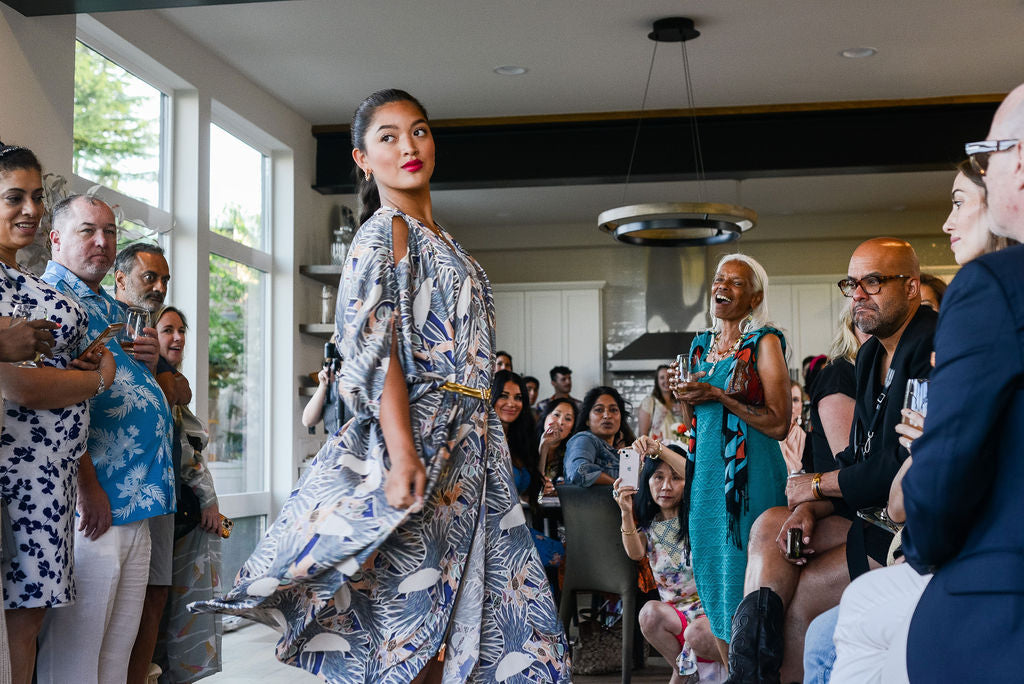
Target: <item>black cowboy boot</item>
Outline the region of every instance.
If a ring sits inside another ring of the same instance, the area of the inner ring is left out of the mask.
[[[779,684],[779,672],[783,656],[783,624],[784,610],[780,597],[769,588],[763,587],[743,598],[733,616],[731,640],[728,661],[730,676],[726,684]]]

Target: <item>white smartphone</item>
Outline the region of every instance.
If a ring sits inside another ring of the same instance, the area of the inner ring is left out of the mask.
[[[621,478],[621,486],[627,486],[638,489],[641,463],[640,454],[632,448],[624,448],[619,450],[619,478]]]

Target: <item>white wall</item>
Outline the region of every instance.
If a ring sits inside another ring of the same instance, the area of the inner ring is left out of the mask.
[[[30,19],[0,3],[0,88],[4,94],[0,101],[0,140],[8,144],[17,144],[32,148],[46,170],[70,177],[72,162],[72,125],[75,17],[49,17]]]

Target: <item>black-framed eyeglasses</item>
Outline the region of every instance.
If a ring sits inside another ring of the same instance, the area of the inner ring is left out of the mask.
[[[858,286],[863,290],[865,294],[874,295],[879,293],[883,284],[889,280],[904,279],[914,277],[909,275],[870,275],[858,280],[851,277],[849,277],[839,281],[837,284],[843,295],[847,297],[852,297]]]
[[[994,153],[1010,150],[1020,143],[1019,139],[1004,139],[1000,140],[989,140],[965,143],[965,151],[973,168],[981,175],[985,175],[987,172],[989,157]]]

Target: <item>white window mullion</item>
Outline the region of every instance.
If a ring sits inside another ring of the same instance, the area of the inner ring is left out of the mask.
[[[239,262],[257,269],[265,273],[271,272],[273,263],[272,256],[263,251],[252,248],[215,233],[211,232],[209,236],[209,245],[210,251],[220,256]]]

